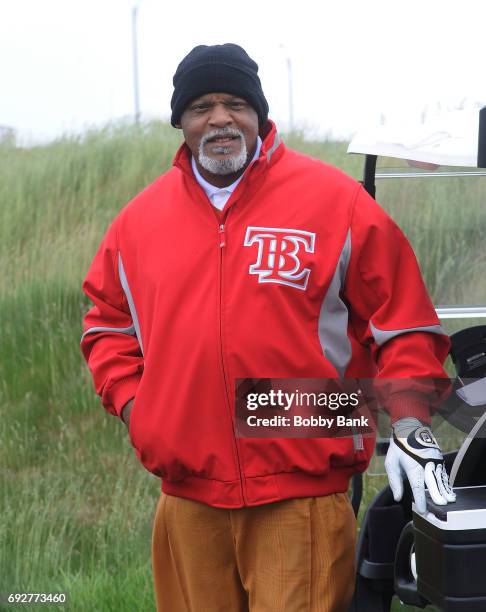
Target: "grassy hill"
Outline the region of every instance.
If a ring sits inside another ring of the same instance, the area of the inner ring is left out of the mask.
[[[169,167],[182,134],[156,121],[142,126],[112,125],[83,135],[28,149],[0,146],[0,517],[0,591],[68,592],[68,605],[60,609],[86,611],[147,611],[153,609],[150,563],[151,524],[160,483],[140,467],[129,444],[124,425],[104,412],[93,391],[91,380],[79,350],[82,316],[89,306],[79,287],[108,223],[127,201]],[[484,301],[485,291],[484,200],[478,180],[465,188],[464,182],[445,179],[439,184],[416,182],[406,190],[400,185],[387,185],[382,199],[410,236],[419,257],[429,287],[437,302]],[[345,155],[345,143],[307,142],[295,135],[286,143],[338,166],[357,178],[361,175],[362,158]],[[367,498],[384,483],[366,480]]]

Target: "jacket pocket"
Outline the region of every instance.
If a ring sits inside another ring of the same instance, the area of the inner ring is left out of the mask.
[[[137,394],[134,398],[132,407],[128,429],[129,438],[131,443],[133,447],[136,452],[138,459],[141,460],[141,455],[137,444],[135,440],[135,419],[137,412],[137,406],[138,404],[137,399],[138,397]]]
[[[265,439],[247,438],[239,439],[243,452],[245,471],[249,477],[276,473],[301,471],[309,474],[326,476],[333,468],[351,467],[360,462],[354,447],[353,437],[345,438],[269,438]]]
[[[336,438],[329,441],[330,449],[329,456],[328,454],[330,467],[351,467],[355,465],[357,461],[357,455],[361,449],[359,447],[362,443],[359,438],[351,437],[346,437],[342,438]]]

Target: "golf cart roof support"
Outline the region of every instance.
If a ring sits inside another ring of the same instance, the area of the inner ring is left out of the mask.
[[[486,318],[486,306],[477,305],[479,306],[437,306],[435,309],[439,318],[444,319],[453,319],[476,318]]]
[[[376,192],[375,177],[376,171],[377,155],[367,154],[365,156],[364,174],[362,183],[365,189],[371,197],[375,198]]]
[[[467,177],[486,176],[486,171],[481,171],[473,170],[469,171],[452,171],[414,172],[396,172],[376,173],[375,178],[378,179],[390,179],[413,178],[439,178],[444,177],[448,178],[453,177]]]
[[[479,168],[486,168],[486,107],[484,107],[480,110],[479,117],[479,125],[478,148],[478,164],[477,164]]]

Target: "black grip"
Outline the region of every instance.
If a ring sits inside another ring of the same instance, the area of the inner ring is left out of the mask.
[[[483,107],[479,112],[479,123],[478,146],[478,164],[477,164],[479,168],[486,168],[486,107]]]

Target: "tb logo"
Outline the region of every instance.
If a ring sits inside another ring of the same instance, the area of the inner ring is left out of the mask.
[[[258,257],[257,262],[249,266],[249,273],[258,275],[258,282],[263,283],[271,282],[286,285],[300,289],[305,291],[310,273],[310,268],[303,268],[299,256],[299,250],[303,249],[309,253],[313,253],[315,244],[315,233],[293,229],[255,227],[249,226],[246,232],[244,246],[251,246],[256,243],[258,244]]]

